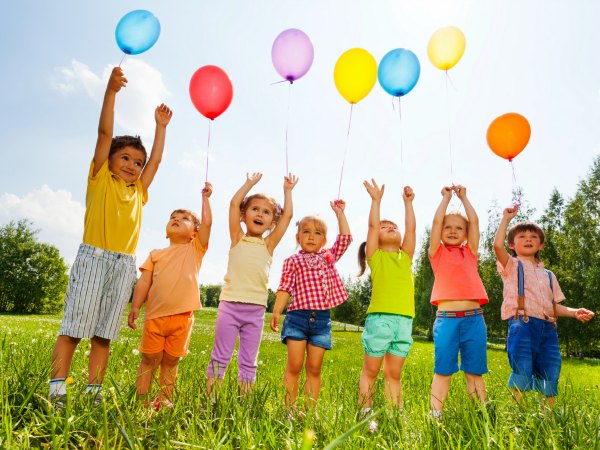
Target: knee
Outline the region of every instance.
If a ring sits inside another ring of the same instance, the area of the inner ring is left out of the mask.
[[[291,360],[288,359],[286,367],[286,371],[290,374],[295,376],[299,376],[302,370],[303,365],[303,361],[299,361]]]
[[[322,365],[317,363],[311,363],[307,362],[306,365],[306,373],[307,377],[311,377],[313,378],[320,377],[321,375],[321,371]]]
[[[162,365],[164,366],[173,367],[177,365],[180,359],[179,357],[173,356],[165,352],[164,351],[162,358]]]
[[[387,364],[385,364],[383,372],[384,372],[384,376],[387,380],[391,380],[396,381],[400,380],[402,369],[401,367],[394,367]]]
[[[91,346],[94,347],[109,348],[110,346],[110,339],[103,338],[101,337],[95,336],[91,338]]]
[[[162,358],[162,354],[159,353],[149,354],[142,353],[141,364],[141,365],[146,366],[156,366],[161,363]]]

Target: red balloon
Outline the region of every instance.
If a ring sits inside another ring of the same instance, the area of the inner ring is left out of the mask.
[[[232,100],[233,94],[233,87],[229,76],[219,67],[212,65],[208,65],[200,68],[194,73],[190,81],[189,91],[192,102],[198,111],[207,118],[213,120],[224,112],[229,106]]]

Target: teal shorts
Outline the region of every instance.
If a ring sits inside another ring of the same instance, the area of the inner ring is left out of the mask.
[[[375,357],[383,357],[386,353],[405,358],[408,354],[413,342],[412,335],[412,326],[413,318],[395,314],[388,314],[372,313],[367,316],[364,330],[362,336],[362,341],[365,353],[370,356]]]

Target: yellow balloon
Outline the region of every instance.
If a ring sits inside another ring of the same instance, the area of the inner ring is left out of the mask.
[[[375,84],[377,77],[377,63],[374,57],[370,53],[363,49],[359,48],[353,48],[343,53],[336,63],[334,70],[334,80],[336,87],[343,98],[352,104],[356,104],[369,94]]]
[[[466,44],[466,40],[464,34],[458,27],[451,26],[439,29],[435,32],[431,38],[428,45],[428,56],[433,65],[442,70],[448,70],[458,63],[464,52]]]

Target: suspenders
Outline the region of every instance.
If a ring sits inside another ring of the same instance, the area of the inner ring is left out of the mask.
[[[517,320],[519,316],[519,310],[523,310],[523,322],[526,323],[529,321],[525,308],[525,298],[524,271],[522,262],[518,260],[517,274],[518,276],[518,287],[517,308],[515,312],[514,319]],[[551,270],[546,270],[549,280],[549,282],[552,294],[552,303],[553,307],[554,321],[556,321],[557,315],[555,298],[554,297],[552,274]]]

